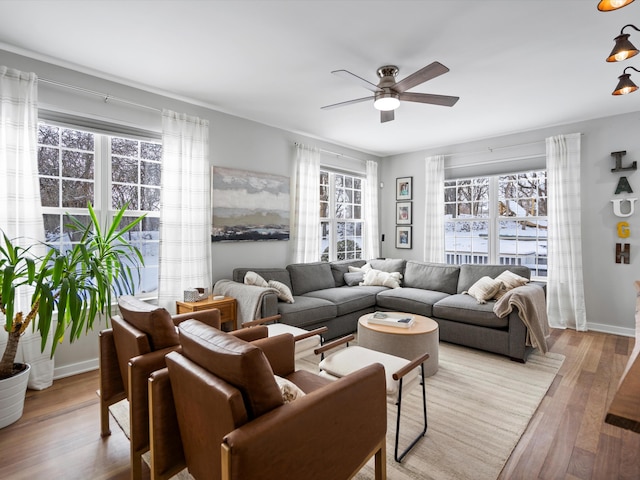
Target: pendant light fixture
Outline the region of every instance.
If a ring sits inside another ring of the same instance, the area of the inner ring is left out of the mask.
[[[614,38],[615,46],[609,55],[606,59],[607,62],[618,62],[626,60],[637,55],[639,51],[629,40],[629,34],[624,33],[625,28],[632,28],[640,33],[640,29],[631,24],[627,24],[621,30],[619,35]],[[640,70],[630,66],[624,69],[622,74],[618,78],[618,83],[612,94],[615,96],[625,95],[637,91],[638,87],[630,78],[631,75],[626,72],[630,69],[640,73]],[[600,0],[597,7],[599,11],[610,11],[619,9],[632,3],[635,0]]]
[[[640,70],[630,66],[625,68],[622,75],[618,77],[619,79],[618,84],[612,93],[612,95],[625,95],[633,92],[639,89],[630,78],[630,74],[626,73],[629,68],[635,71],[640,73]]]
[[[629,34],[625,34],[624,31],[628,26],[640,32],[638,28],[631,24],[627,24],[622,28],[620,34],[614,39],[615,45],[613,49],[605,61],[610,62],[616,62],[625,60],[634,56],[639,53],[638,49],[629,41]]]
[[[619,9],[633,2],[635,0],[601,0],[598,4],[597,8],[601,11],[611,11]]]

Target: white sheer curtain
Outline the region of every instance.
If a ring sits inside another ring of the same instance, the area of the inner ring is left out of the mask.
[[[211,187],[210,183],[211,167],[209,161],[209,121],[166,110],[162,112],[163,136],[163,150],[161,182],[159,285],[159,305],[166,308],[171,312],[175,312],[175,302],[183,298],[185,288],[210,287],[212,283],[211,264]]]
[[[7,236],[23,246],[38,244],[45,239],[40,193],[37,158],[37,76],[33,73],[26,73],[0,66],[0,228]],[[54,363],[47,350],[41,354],[40,343],[40,336],[29,329],[20,340],[16,361],[30,363],[31,370],[28,388],[42,389],[52,385]],[[26,314],[30,308],[30,297],[32,292],[24,288],[17,298],[17,311],[22,311]],[[0,351],[3,351],[6,340],[4,329],[0,329]]]
[[[293,176],[294,191],[292,196],[293,202],[292,234],[293,244],[293,263],[315,262],[320,260],[319,193],[320,157],[320,149],[296,143],[296,155]]]
[[[444,229],[444,155],[436,155],[425,158],[425,193],[424,248],[423,257],[426,262],[445,262]]]
[[[580,133],[555,136],[546,139],[546,149],[548,184],[548,254],[547,308],[550,327],[557,328],[573,328],[579,331],[586,331],[587,327],[583,281],[580,211],[581,207],[580,184]]]
[[[367,259],[378,258],[380,251],[378,217],[378,177],[377,173],[378,167],[378,162],[369,159],[366,163],[366,184],[364,192],[364,209],[363,213],[364,225],[363,259]]]

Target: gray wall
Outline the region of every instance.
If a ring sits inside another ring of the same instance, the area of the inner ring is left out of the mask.
[[[519,170],[544,165],[544,138],[563,133],[582,132],[582,212],[583,242],[583,255],[587,312],[590,329],[633,336],[635,297],[633,285],[640,256],[640,212],[627,219],[631,225],[631,237],[626,241],[632,245],[631,265],[619,265],[614,262],[617,217],[612,214],[611,203],[619,176],[609,172],[614,165],[609,153],[626,149],[628,161],[637,159],[640,152],[640,139],[633,135],[640,121],[640,112],[462,144],[448,146],[386,158],[380,162],[379,179],[385,185],[380,191],[380,232],[385,235],[381,255],[421,260],[423,256],[424,202],[424,157],[435,154],[445,154],[448,178]],[[34,72],[41,77],[105,93],[159,109],[166,108],[210,120],[211,164],[291,176],[294,142],[301,142],[364,160],[376,157],[233,116],[163,94],[153,93],[13,53],[0,50],[0,65]],[[41,83],[39,91],[39,103],[45,108],[161,132],[161,118],[157,112],[102,100],[96,97]],[[283,266],[290,261],[290,242],[213,244],[213,281],[230,276],[232,269],[238,266]],[[402,176],[414,176],[413,217],[414,238],[412,250],[395,250],[395,179]],[[62,344],[56,352],[56,377],[97,367],[97,341],[95,332],[72,345]],[[635,192],[640,192],[640,173],[630,172],[626,175]]]
[[[633,160],[640,160],[640,138],[636,133],[640,125],[640,112],[542,129],[469,143],[443,147],[386,158],[382,161],[381,179],[384,183],[381,198],[381,231],[386,237],[382,250],[383,256],[408,258],[422,260],[424,244],[424,160],[428,155],[445,154],[445,174],[449,178],[514,171],[544,166],[545,138],[560,134],[581,133],[581,180],[582,202],[581,214],[583,265],[587,318],[589,329],[630,336],[634,335],[635,288],[634,281],[640,278],[637,268],[640,264],[640,210],[636,204],[635,214],[627,218],[618,218],[613,214],[611,199],[630,196],[637,197],[640,193],[640,173],[633,171],[612,174],[614,162],[610,152],[626,150],[625,165]],[[395,249],[394,235],[395,227],[395,177],[414,176],[414,234],[412,251]],[[631,261],[629,265],[615,263],[615,246],[618,242],[631,244]],[[635,194],[614,194],[620,176],[627,177]],[[618,239],[616,225],[621,219],[630,223],[631,235],[628,239]],[[463,168],[449,168],[461,164],[470,165]]]
[[[106,80],[0,49],[0,65],[35,73],[40,77],[103,93],[158,109],[165,108],[210,120],[210,157],[212,165],[230,167],[291,177],[294,154],[294,141],[363,160],[378,160],[377,157],[230,115],[205,107]],[[45,109],[91,117],[95,119],[137,127],[157,132],[161,132],[161,115],[157,112],[112,101],[105,103],[102,98],[39,82],[39,104]],[[285,241],[263,242],[217,243],[212,245],[212,284],[220,278],[230,278],[233,267],[241,266],[264,267],[285,265],[290,262],[290,241]],[[97,330],[104,327],[104,323],[96,327],[96,331],[72,345],[66,343],[58,347],[56,354],[56,377],[97,367]],[[353,168],[353,161],[348,159],[337,159],[325,154],[326,159],[335,164],[345,163],[348,168]]]

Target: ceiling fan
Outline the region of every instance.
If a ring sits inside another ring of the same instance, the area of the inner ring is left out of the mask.
[[[394,110],[400,105],[400,101],[407,101],[452,107],[458,101],[460,97],[440,95],[406,92],[410,89],[449,71],[447,67],[436,61],[410,75],[397,83],[395,79],[399,71],[398,67],[391,65],[379,67],[377,72],[380,82],[376,85],[346,70],[338,70],[330,72],[339,76],[353,80],[374,93],[374,95],[321,107],[323,109],[330,109],[349,105],[374,99],[374,107],[381,111],[381,123],[394,120]]]

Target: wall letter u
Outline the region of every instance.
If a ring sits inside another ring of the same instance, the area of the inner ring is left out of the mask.
[[[628,198],[626,199],[612,199],[611,201],[613,204],[613,211],[616,216],[621,217],[628,217],[634,214],[634,208],[635,202],[639,199],[635,198]],[[629,213],[622,213],[621,206],[622,202],[629,202]]]

